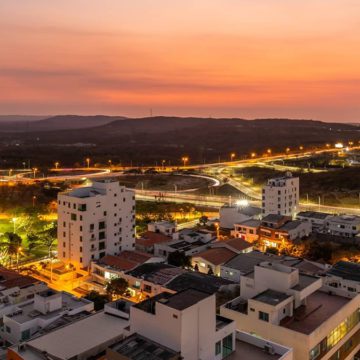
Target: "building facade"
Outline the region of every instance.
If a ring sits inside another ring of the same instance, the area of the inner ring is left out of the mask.
[[[65,263],[73,265],[78,268],[87,268],[92,260],[97,260],[106,255],[115,255],[124,250],[134,250],[135,244],[135,199],[134,192],[119,185],[118,181],[108,180],[94,181],[92,186],[80,188],[58,195],[58,258]]]

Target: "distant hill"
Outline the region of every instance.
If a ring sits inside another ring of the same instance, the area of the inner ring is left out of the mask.
[[[103,125],[116,120],[121,120],[126,118],[119,116],[105,116],[101,115],[89,116],[67,115],[58,115],[60,116],[47,117],[25,116],[4,116],[3,123],[0,117],[0,131],[9,132],[33,132],[61,130],[85,129]]]
[[[237,157],[253,152],[262,153],[271,148],[274,152],[283,151],[288,147],[295,150],[302,146],[309,148],[327,143],[356,141],[360,140],[360,128],[349,124],[337,123],[327,123],[311,120],[269,119],[248,120],[232,118],[215,119],[190,117],[186,118],[172,117],[131,118],[100,116],[58,116],[30,123],[25,131],[9,132],[0,127],[0,151],[4,160],[32,158],[32,162],[50,164],[55,158],[63,164],[72,165],[77,162],[82,163],[87,156],[91,157],[94,162],[106,164],[110,158],[114,163],[137,164],[155,164],[165,160],[174,164],[180,164],[182,156],[187,155],[192,163],[214,162],[219,160],[228,160],[230,152],[235,152]]]

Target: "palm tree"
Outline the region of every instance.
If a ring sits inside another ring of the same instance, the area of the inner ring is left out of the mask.
[[[16,257],[17,261],[22,249],[22,239],[18,234],[11,232],[7,232],[2,236],[1,240],[0,245],[1,260],[5,259],[9,261],[11,266],[13,258]]]

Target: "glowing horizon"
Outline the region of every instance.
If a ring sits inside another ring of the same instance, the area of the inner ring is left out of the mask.
[[[64,0],[60,1],[36,0],[18,0],[0,1],[0,44],[2,51],[0,59],[0,114],[95,114],[135,116],[148,116],[151,108],[154,115],[233,117],[249,118],[270,117],[304,118],[328,121],[358,122],[360,116],[360,47],[360,2],[356,0],[314,0],[310,2],[281,0],[152,0],[135,0],[127,2],[120,0]]]

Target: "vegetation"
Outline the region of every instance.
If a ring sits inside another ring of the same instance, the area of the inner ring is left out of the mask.
[[[167,260],[168,262],[168,264],[173,265],[179,267],[186,268],[190,268],[192,267],[191,262],[191,258],[190,256],[186,256],[183,252],[176,251],[171,253],[170,253]]]
[[[127,281],[123,278],[112,278],[106,285],[106,291],[110,299],[114,297],[122,296],[126,291],[129,285]]]
[[[101,294],[99,292],[95,291],[90,291],[85,297],[86,299],[91,301],[94,302],[94,310],[97,311],[104,309],[105,304],[109,301],[109,299],[107,295]]]

